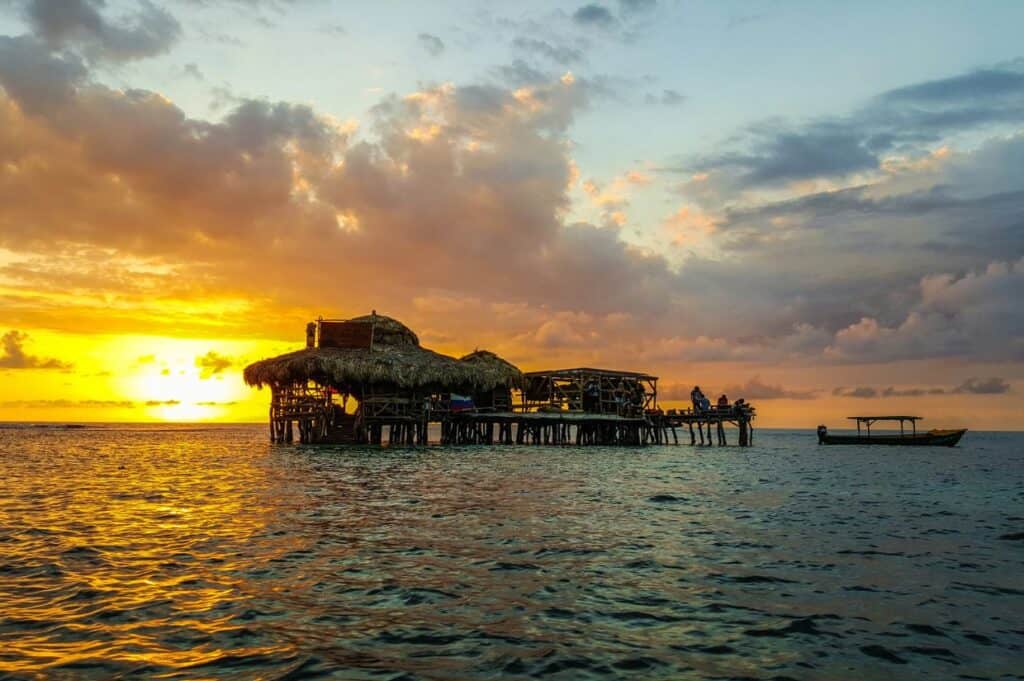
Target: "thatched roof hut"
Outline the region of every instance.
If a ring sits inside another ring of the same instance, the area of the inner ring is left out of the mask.
[[[522,388],[524,381],[524,377],[521,371],[514,365],[492,352],[485,350],[477,350],[462,357],[459,361],[474,366],[478,372],[485,374],[497,385],[515,388]]]
[[[497,387],[522,385],[522,374],[517,368],[492,353],[473,353],[463,361],[426,349],[419,345],[418,337],[405,325],[389,317],[373,314],[347,321],[366,322],[373,324],[372,343],[369,347],[312,347],[250,364],[244,371],[244,380],[251,386],[277,386],[312,381],[341,389],[361,385],[383,385],[406,389],[427,389],[443,391],[489,391]]]

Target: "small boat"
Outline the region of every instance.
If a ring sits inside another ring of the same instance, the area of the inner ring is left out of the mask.
[[[921,433],[916,432],[916,422],[923,418],[916,416],[853,416],[848,418],[857,422],[857,435],[830,435],[824,425],[819,426],[817,430],[819,444],[836,445],[889,445],[912,446],[956,446],[968,429],[935,429]],[[891,433],[871,435],[871,426],[878,421],[897,421],[901,424],[899,434]],[[911,432],[907,433],[905,429],[905,422],[911,423]],[[862,432],[862,425],[866,428],[866,434]]]

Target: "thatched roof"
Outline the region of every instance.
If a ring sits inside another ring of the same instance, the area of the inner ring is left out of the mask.
[[[478,372],[489,374],[489,380],[493,380],[495,384],[518,388],[523,387],[524,377],[519,368],[492,352],[485,350],[478,350],[464,356],[458,361],[473,365]]]
[[[413,331],[400,322],[390,317],[374,314],[354,318],[348,321],[357,322],[372,322],[374,326],[374,345],[398,345],[419,346],[419,339]]]
[[[363,384],[393,385],[402,388],[430,388],[442,390],[473,390],[486,391],[501,386],[519,386],[523,376],[517,368],[491,353],[482,352],[469,355],[462,361],[421,347],[415,334],[397,320],[379,315],[358,317],[351,321],[371,321],[375,322],[373,348],[309,348],[256,362],[246,367],[243,374],[246,383],[253,386],[278,385],[313,380],[319,383],[339,387]]]

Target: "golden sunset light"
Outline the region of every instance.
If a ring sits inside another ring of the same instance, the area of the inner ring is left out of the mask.
[[[1024,678],[1024,495],[1024,3],[989,0],[826,2],[811,0],[432,0],[0,0],[0,679],[255,679],[849,681]]]
[[[137,17],[157,23],[132,42],[117,16],[133,17],[131,1],[107,8],[81,0],[90,21],[75,27],[31,3],[5,16],[0,54],[0,331],[0,419],[12,421],[256,421],[264,417],[267,396],[243,385],[240,369],[258,359],[302,347],[304,324],[319,317],[348,319],[378,309],[418,330],[425,347],[456,356],[486,347],[527,370],[584,364],[658,373],[666,405],[683,404],[694,383],[760,401],[762,426],[807,427],[876,402],[888,412],[927,406],[930,414],[984,428],[1019,428],[1022,330],[1014,296],[1024,278],[1012,171],[983,183],[1022,146],[1018,122],[1000,112],[1016,95],[1017,66],[995,59],[937,73],[908,66],[825,112],[810,101],[778,103],[777,121],[765,125],[700,92],[704,78],[658,71],[647,80],[605,73],[572,50],[518,35],[510,43],[545,63],[494,55],[490,72],[448,62],[456,49],[431,32],[420,32],[416,49],[427,55],[406,75],[374,69],[343,76],[356,98],[338,98],[337,71],[318,63],[301,93],[278,73],[258,82],[240,60],[215,72],[227,54],[256,56],[248,40],[211,42],[155,5]],[[950,122],[970,104],[955,95],[977,79],[992,109],[965,124],[939,123],[915,137],[913,115]],[[647,26],[644,12],[616,16],[595,11],[593,24],[575,23],[590,39]],[[628,117],[642,122],[623,150],[607,143],[604,129],[618,129],[627,97],[637,98]],[[304,8],[288,20],[330,23],[326,7]],[[211,18],[233,12],[210,7]]]

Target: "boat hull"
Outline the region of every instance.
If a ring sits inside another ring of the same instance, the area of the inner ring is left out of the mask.
[[[825,434],[820,439],[820,443],[830,445],[877,445],[900,446],[944,446],[951,447],[955,446],[967,431],[966,429],[935,431],[917,434],[869,436],[859,435],[839,435]]]

